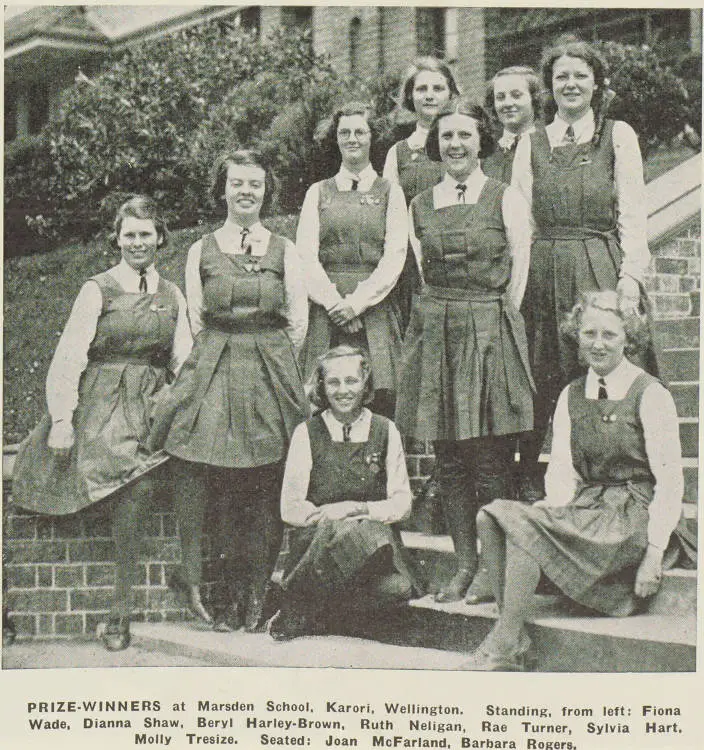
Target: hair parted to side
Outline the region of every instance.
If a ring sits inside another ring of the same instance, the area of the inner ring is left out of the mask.
[[[542,85],[537,73],[532,67],[526,66],[509,66],[498,71],[487,84],[484,106],[487,112],[496,123],[498,123],[498,116],[495,109],[494,88],[496,80],[504,76],[514,75],[523,77],[526,81],[532,104],[534,118],[537,122],[542,116],[543,112],[543,90]]]
[[[158,237],[157,245],[158,249],[167,245],[168,239],[168,231],[164,217],[157,204],[151,197],[143,195],[135,195],[121,205],[117,210],[113,225],[113,231],[110,237],[111,244],[117,247],[117,239],[120,233],[123,221],[127,218],[133,218],[153,221]]]
[[[415,114],[415,110],[413,100],[413,91],[417,75],[422,72],[436,72],[441,74],[445,78],[450,94],[451,99],[460,96],[460,92],[450,67],[442,61],[432,56],[423,56],[415,59],[406,71],[400,89],[398,97],[398,105],[402,108],[410,112]]]
[[[561,333],[578,343],[580,330],[585,312],[589,309],[609,312],[615,315],[622,321],[626,337],[625,354],[630,355],[640,354],[646,351],[650,342],[649,330],[645,317],[628,306],[624,305],[621,295],[615,290],[604,290],[585,293],[566,316],[560,327]]]
[[[485,110],[479,103],[467,97],[459,97],[444,104],[434,119],[428,134],[426,145],[426,152],[431,161],[441,162],[439,147],[439,123],[443,117],[454,114],[460,114],[470,117],[476,121],[480,139],[478,158],[483,158],[489,155],[493,150],[495,145],[489,120]]]
[[[261,168],[265,174],[265,193],[261,211],[261,215],[266,215],[272,204],[276,193],[276,181],[268,160],[261,152],[251,149],[242,149],[234,148],[221,153],[216,160],[211,171],[211,186],[210,195],[217,206],[223,205],[228,168],[232,165],[239,166],[253,166]]]
[[[316,408],[323,410],[330,406],[325,391],[324,382],[327,363],[336,359],[348,357],[354,357],[359,358],[360,367],[365,379],[364,404],[370,403],[374,397],[373,377],[368,354],[363,348],[344,344],[333,348],[324,353],[318,360],[314,371],[311,376],[306,389],[309,393],[309,399]]]

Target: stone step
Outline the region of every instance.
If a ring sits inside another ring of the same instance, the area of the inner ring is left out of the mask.
[[[455,670],[468,658],[466,653],[450,649],[430,648],[384,643],[377,640],[341,635],[309,636],[286,642],[276,642],[265,633],[249,634],[242,631],[222,634],[193,622],[178,623],[136,623],[130,626],[134,642],[139,648],[208,663],[213,666],[338,668]]]
[[[697,317],[685,317],[667,318],[665,317],[654,320],[654,327],[655,335],[662,346],[668,348],[695,348],[699,345],[700,327],[700,319]]]
[[[452,541],[449,536],[432,535],[403,531],[402,536],[404,545],[411,553],[416,562],[422,584],[427,592],[435,593],[441,583],[449,579],[454,573],[456,566]],[[686,616],[696,612],[697,577],[695,570],[687,570],[679,568],[664,571],[662,584],[657,594],[651,600],[648,605],[648,614],[676,614]]]
[[[526,628],[537,650],[537,670],[541,672],[687,672],[696,670],[696,616],[694,612],[679,616],[646,614],[623,618],[587,616],[569,607],[566,601],[557,597],[537,596]],[[455,652],[468,652],[476,648],[495,623],[498,612],[495,604],[469,605],[462,603],[438,604],[429,596],[410,603],[409,607],[398,611],[395,616],[368,622],[358,630],[358,634],[392,644],[400,643],[427,648],[446,648]]]

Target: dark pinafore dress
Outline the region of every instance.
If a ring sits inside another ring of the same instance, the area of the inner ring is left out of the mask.
[[[434,210],[432,188],[421,194],[412,203],[415,231],[422,248],[425,288],[415,298],[405,341],[396,422],[402,434],[419,439],[456,441],[492,435],[504,435],[530,430],[533,425],[532,385],[523,319],[507,295],[512,263],[503,221],[502,200],[506,186],[488,178],[476,204],[456,205]]]
[[[614,177],[613,120],[606,120],[599,143],[571,144],[551,149],[545,129],[539,128],[530,135],[533,182],[533,214],[536,224],[536,236],[532,246],[529,275],[522,310],[525,318],[531,357],[531,365],[541,403],[538,407],[545,418],[551,415],[563,387],[584,371],[578,363],[576,343],[559,334],[558,326],[583,292],[616,288],[623,259],[618,237]]]
[[[279,462],[285,457],[290,436],[295,428],[307,415],[306,399],[293,347],[285,328],[284,263],[285,239],[272,234],[266,254],[260,258],[222,253],[213,234],[203,238],[200,269],[203,291],[203,328],[197,336],[190,356],[184,364],[172,389],[172,421],[164,447],[167,452],[184,460],[229,468],[251,468]],[[155,425],[155,433],[166,432],[162,426]]]
[[[339,191],[334,178],[319,183],[319,260],[328,276],[342,296],[354,291],[359,283],[367,279],[376,268],[383,256],[386,231],[386,217],[390,184],[387,180],[377,177],[368,192],[350,191]],[[363,346],[369,351],[376,388],[395,392],[397,380],[396,370],[401,348],[401,335],[399,311],[393,295],[388,295],[385,299],[362,313],[363,331],[359,334],[348,334],[340,327],[334,325],[323,306],[311,304],[308,332],[300,357],[305,378],[309,378],[316,366],[318,358],[333,346],[344,343]]]
[[[361,570],[372,557],[386,557],[389,572],[402,573],[413,586],[413,578],[403,558],[402,545],[398,531],[378,521],[366,519],[349,518],[338,521],[322,521],[315,526],[289,529],[289,547],[282,584],[285,590],[304,594],[313,599],[337,592]],[[346,501],[373,503],[387,498],[386,462],[388,443],[388,419],[373,413],[367,442],[333,442],[321,415],[316,415],[307,424],[312,458],[312,465],[307,500],[317,506]]]
[[[654,493],[654,478],[650,469],[639,411],[643,391],[657,379],[642,371],[633,382],[623,400],[587,400],[584,394],[586,375],[569,385],[568,405],[571,423],[571,446],[573,465],[580,478],[574,498],[564,507],[534,507],[499,499],[483,509],[499,523],[509,539],[534,558],[546,576],[572,600],[601,612],[615,616],[631,615],[639,602],[633,592],[636,572],[647,547],[648,507]]]
[[[73,416],[75,440],[68,459],[56,458],[46,444],[52,421],[48,413],[20,447],[14,469],[12,501],[18,506],[43,513],[58,515],[73,513],[109,495],[142,469],[148,459],[147,444],[151,398],[164,386],[171,356],[178,312],[178,299],[175,286],[161,277],[155,294],[126,293],[108,272],[93,277],[102,294],[102,308],[95,335],[88,352],[88,364],[80,379],[77,407]]]
[[[424,147],[417,149],[411,149],[406,139],[398,143],[396,147],[397,167],[399,182],[408,205],[415,196],[439,183],[444,175],[444,167],[441,162],[434,162],[428,157]],[[394,291],[401,312],[402,328],[405,331],[409,321],[412,295],[420,291],[420,278],[415,257],[410,246],[403,269]]]
[[[513,164],[517,145],[519,139],[516,138],[511,148],[502,148],[497,145],[495,151],[481,160],[481,164],[482,170],[487,176],[505,184],[511,184]]]

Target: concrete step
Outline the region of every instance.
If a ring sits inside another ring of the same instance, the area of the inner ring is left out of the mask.
[[[426,591],[433,593],[438,590],[439,586],[454,574],[456,567],[453,543],[449,536],[432,535],[403,531],[402,538],[405,546],[410,552],[416,562],[422,584]],[[696,570],[674,569],[664,571],[662,584],[659,591],[650,601],[648,607],[648,614],[664,614],[688,616],[696,611],[697,581]]]
[[[694,347],[698,346],[699,338],[700,319],[697,317],[684,317],[680,318],[662,318],[654,320],[654,327],[655,335],[662,346],[668,348]]]
[[[449,649],[432,648],[384,643],[373,639],[342,635],[308,636],[285,642],[276,642],[265,633],[249,634],[242,631],[223,634],[191,622],[181,623],[137,623],[131,626],[134,642],[139,648],[207,663],[212,666],[341,668],[449,670],[456,669],[468,658],[466,653]]]
[[[541,672],[687,672],[696,670],[696,616],[694,612],[679,616],[648,614],[622,618],[586,616],[570,608],[564,600],[555,597],[537,596],[526,628],[537,650],[537,669]],[[462,603],[438,604],[429,596],[410,603],[409,607],[396,613],[394,617],[367,623],[358,633],[384,642],[410,644],[418,647],[441,648],[464,652],[473,651],[496,622],[498,611],[494,604],[468,605]]]

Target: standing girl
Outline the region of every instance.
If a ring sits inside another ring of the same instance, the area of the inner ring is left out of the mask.
[[[410,239],[424,284],[421,294],[416,296],[405,341],[397,422],[401,433],[414,438],[443,441],[443,453],[448,456],[447,489],[442,498],[447,524],[453,538],[458,565],[456,575],[435,595],[438,602],[462,599],[475,574],[477,561],[475,517],[478,507],[498,497],[513,497],[510,479],[516,433],[532,429],[532,387],[523,322],[518,309],[523,293],[529,259],[530,230],[527,206],[515,190],[484,175],[478,162],[491,140],[483,108],[462,97],[443,106],[430,131],[427,148],[430,159],[442,162],[447,172],[439,184],[415,197],[410,206]]]
[[[212,597],[215,629],[224,633],[244,625],[250,632],[260,625],[267,585],[275,564],[283,534],[278,509],[282,467],[291,433],[306,416],[306,400],[294,350],[305,338],[308,305],[294,244],[268,231],[259,221],[264,202],[272,199],[271,177],[260,154],[244,150],[225,153],[216,163],[213,196],[227,205],[227,218],[223,226],[190,247],[186,268],[186,287],[190,320],[195,339],[194,348],[172,389],[170,414],[176,413],[170,426],[155,418],[155,434],[166,433],[165,450],[179,460],[174,463],[174,484],[183,550],[183,566],[175,585],[185,590],[193,610],[207,621],[211,619],[200,603],[201,541],[206,500],[210,497],[214,522],[209,532],[216,565],[217,582]]]
[[[318,358],[331,347],[344,343],[363,347],[369,352],[377,390],[372,410],[391,416],[394,408],[401,341],[401,325],[398,306],[391,293],[404,265],[408,237],[405,201],[400,187],[378,176],[370,164],[370,150],[374,136],[370,124],[371,111],[368,105],[354,101],[338,109],[333,116],[323,142],[324,149],[337,149],[343,161],[336,176],[311,185],[306,195],[299,220],[296,245],[307,266],[308,294],[312,302],[308,335],[300,356],[306,379],[315,371]]]
[[[154,265],[157,250],[165,245],[167,238],[165,223],[152,199],[138,195],[120,206],[114,222],[115,240],[123,258],[118,265],[93,277],[81,287],[49,368],[46,391],[48,413],[19,449],[14,471],[13,502],[20,507],[52,515],[71,514],[105,499],[111,503],[117,563],[114,598],[108,621],[99,628],[107,650],[122,650],[130,644],[131,590],[136,578],[139,549],[146,524],[152,492],[152,479],[148,474],[126,485],[148,466],[149,404],[171,376],[179,371],[192,346],[184,299],[177,287],[159,276]]]

